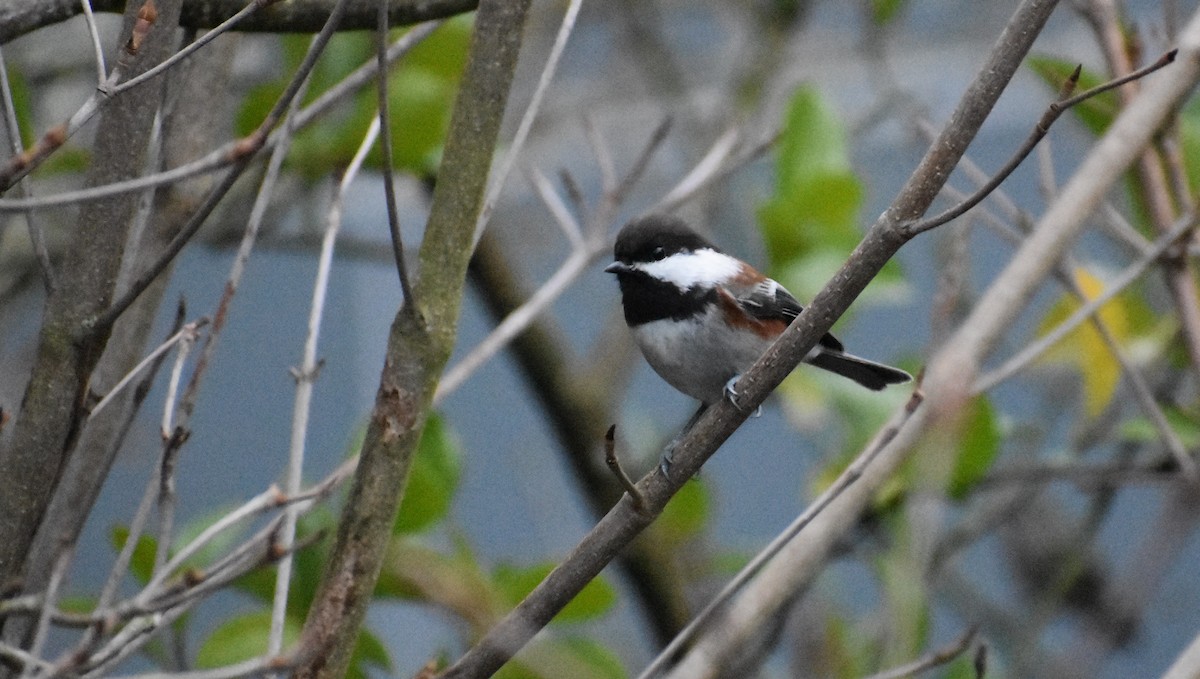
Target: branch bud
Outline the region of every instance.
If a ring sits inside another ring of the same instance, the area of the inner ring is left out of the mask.
[[[126,52],[132,55],[137,54],[143,41],[157,20],[157,11],[154,0],[145,0],[138,12],[130,37],[125,47]]]

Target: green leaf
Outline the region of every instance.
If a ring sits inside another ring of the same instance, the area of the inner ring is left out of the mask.
[[[1001,435],[994,410],[986,396],[980,395],[974,399],[969,408],[961,433],[959,448],[949,480],[948,494],[956,500],[963,500],[991,467],[1000,450]]]
[[[132,555],[129,568],[134,577],[142,583],[148,583],[153,571],[157,542],[152,536],[141,535]],[[124,526],[117,526],[112,529],[110,538],[115,549],[119,551],[124,547],[129,536],[129,529]]]
[[[29,84],[21,70],[10,65],[6,65],[7,76],[12,96],[12,105],[21,134],[21,141],[24,148],[29,148],[35,143],[35,137],[38,133],[35,129],[36,122],[33,115],[33,101]]]
[[[899,664],[919,655],[928,637],[930,619],[928,602],[930,598],[929,592],[924,585],[922,567],[915,561],[906,528],[899,528],[900,538],[887,553],[880,555],[875,561],[876,570],[886,604],[888,619],[888,634],[884,644],[882,661],[887,665]]]
[[[391,658],[386,647],[378,637],[368,629],[363,628],[360,632],[356,642],[347,676],[351,679],[368,679],[369,675],[368,666],[390,673],[394,670]]]
[[[599,617],[612,608],[616,600],[616,594],[612,587],[602,578],[594,578],[554,618],[554,623],[579,622]],[[502,565],[496,568],[493,574],[493,579],[497,589],[510,605],[514,606],[527,596],[554,568],[554,564],[543,564],[526,568]]]
[[[450,508],[461,474],[458,446],[452,434],[442,418],[432,413],[426,422],[418,448],[413,460],[408,482],[393,528],[394,533],[414,533],[423,531],[442,519]]]
[[[288,600],[288,610],[295,614],[308,610],[315,595],[326,559],[329,541],[325,540],[292,552],[292,576]],[[272,565],[254,569],[236,580],[233,586],[265,603],[273,601],[277,568]],[[331,535],[336,524],[336,515],[326,506],[319,506],[300,516],[297,523],[296,542],[306,542],[319,533]]]
[[[867,638],[852,625],[835,613],[831,613],[825,618],[824,635],[819,646],[820,654],[814,659],[811,671],[815,676],[830,677],[860,677],[871,673],[870,660],[877,655],[876,649],[870,648],[871,644]]]
[[[881,26],[890,23],[896,19],[907,4],[907,0],[870,0],[871,19],[874,23]]]
[[[543,679],[547,677],[570,677],[574,679],[626,679],[627,675],[618,656],[606,647],[592,640],[576,637],[557,637],[550,639],[538,639],[526,647],[516,661],[508,663],[494,675],[496,679]]]
[[[390,123],[393,140],[393,160],[397,167],[424,176],[433,174],[436,170],[449,121],[449,116],[464,65],[471,28],[472,17],[462,16],[445,23],[398,62],[388,76]],[[299,133],[294,140],[288,159],[289,167],[311,178],[321,177],[349,162],[377,108],[376,85],[370,83],[318,121]],[[374,38],[371,33],[336,34],[313,71],[305,102],[310,102],[362,64],[375,58]],[[286,66],[280,80],[255,88],[244,100],[235,118],[238,134],[246,135],[257,127],[283,91],[287,79],[299,64],[307,47],[308,39],[302,36],[289,36],[280,42],[281,60]],[[380,168],[382,158],[378,146],[367,157],[367,167]]]
[[[1094,135],[1098,136],[1106,130],[1119,111],[1118,97],[1114,91],[1108,91],[1090,98],[1069,109]],[[1027,64],[1051,89],[1056,97],[1078,64],[1043,55],[1029,56]],[[1075,90],[1078,93],[1103,84],[1105,79],[1094,73],[1083,69]]]
[[[1188,448],[1200,447],[1200,417],[1184,411],[1177,407],[1168,406],[1163,409],[1169,427],[1176,433],[1183,444]],[[1120,434],[1122,438],[1128,441],[1140,443],[1157,442],[1161,438],[1158,430],[1149,419],[1144,416],[1137,416],[1123,422],[1120,429]]]
[[[432,175],[438,166],[451,111],[465,64],[472,24],[470,16],[463,16],[445,24],[414,49],[402,62],[389,81],[389,103],[393,144],[393,160],[398,166],[422,175]],[[378,168],[381,158],[377,153],[367,160]]]
[[[234,617],[224,622],[205,639],[198,652],[195,661],[198,668],[207,669],[222,667],[254,658],[266,654],[270,629],[270,612],[260,611]],[[300,622],[290,618],[284,621],[283,648],[289,647],[298,639],[301,629]]]
[[[841,115],[828,107],[814,88],[805,85],[796,90],[786,111],[782,134],[775,152],[775,182],[773,194],[756,209],[769,261],[768,273],[802,300],[811,298],[842,264],[861,238],[859,214],[864,204],[865,188],[852,169]],[[902,277],[898,264],[890,261],[870,289],[872,296],[888,290],[896,292]]]
[[[196,663],[198,668],[209,669],[227,666],[261,656],[267,652],[271,621],[269,611],[259,611],[233,617],[220,625],[202,644],[197,654]],[[369,675],[367,665],[390,672],[392,668],[392,662],[386,648],[374,634],[364,628],[358,636],[347,676],[353,679],[366,679]],[[283,640],[283,650],[293,646],[299,638],[302,627],[302,620],[289,616],[284,621]]]
[[[692,538],[701,532],[709,516],[710,494],[705,484],[700,479],[692,479],[684,485],[674,497],[667,504],[656,523],[660,531],[656,534],[676,544],[680,544]]]
[[[450,554],[443,554],[421,543],[419,539],[409,536],[394,536],[388,546],[387,555],[376,588],[376,595],[414,600],[431,604],[453,611],[462,617],[475,620],[494,618],[506,610],[494,589],[491,577],[484,573],[468,546],[461,544]]]
[[[771,265],[782,265],[816,248],[837,247],[848,251],[859,239],[857,214],[862,205],[865,190],[851,169],[845,136],[840,117],[824,103],[816,89],[802,85],[793,95],[786,113],[782,135],[776,149],[774,194],[758,210]]]
[[[1193,100],[1183,108],[1178,117],[1180,134],[1179,135],[1180,143],[1184,164],[1189,186],[1194,192],[1200,189],[1200,101]]]

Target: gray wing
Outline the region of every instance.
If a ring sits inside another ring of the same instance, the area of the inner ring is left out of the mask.
[[[744,311],[752,317],[761,320],[777,320],[789,323],[796,318],[803,309],[802,305],[781,285],[774,280],[766,279],[734,296]],[[839,352],[844,351],[843,345],[832,334],[826,333],[819,342],[820,347]]]

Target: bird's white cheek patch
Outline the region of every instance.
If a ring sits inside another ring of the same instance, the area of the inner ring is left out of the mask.
[[[703,249],[688,253],[678,253],[660,260],[638,265],[644,272],[661,280],[671,283],[683,291],[702,284],[706,285],[723,284],[738,274],[740,265],[736,259],[710,249]]]

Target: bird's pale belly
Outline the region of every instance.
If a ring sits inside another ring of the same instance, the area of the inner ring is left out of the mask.
[[[732,330],[722,322],[705,316],[693,321],[660,320],[642,324],[632,329],[635,339],[651,367],[674,388],[709,405],[722,398],[726,384],[734,377],[748,369],[770,343],[751,334]]]

